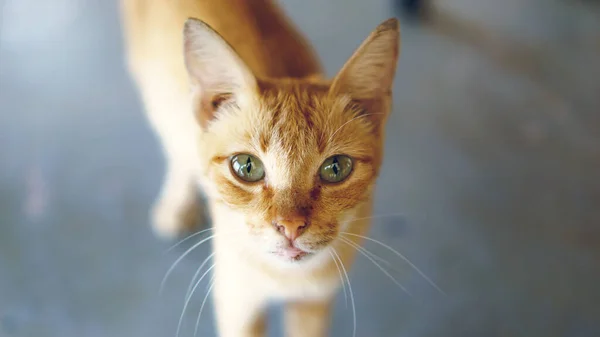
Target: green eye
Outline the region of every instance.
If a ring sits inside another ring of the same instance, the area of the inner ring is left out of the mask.
[[[321,165],[319,174],[322,180],[331,183],[335,183],[340,182],[347,178],[352,171],[353,163],[351,158],[347,156],[343,155],[335,155],[325,160],[323,164]]]
[[[256,182],[264,178],[265,173],[263,165],[261,161],[257,158],[251,155],[247,154],[240,154],[234,155],[231,159],[231,167],[234,173],[241,179],[248,182]]]

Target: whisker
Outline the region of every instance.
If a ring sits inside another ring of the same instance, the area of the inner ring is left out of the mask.
[[[213,229],[214,228],[209,228],[191,234],[189,235],[185,238],[181,240],[169,248],[164,252],[165,254],[169,252],[178,246],[192,238],[208,231],[212,231]]]
[[[214,234],[200,241],[184,252],[171,266],[166,273],[162,280],[160,285],[159,294],[162,294],[166,281],[174,269],[182,259],[199,246],[209,240],[215,237],[218,234]]]
[[[367,254],[375,260],[376,260],[387,265],[388,267],[393,268],[392,264],[387,260],[379,256],[374,253],[350,240],[343,237],[339,237],[340,240],[345,241],[350,244],[354,246],[354,245],[360,248]]]
[[[340,126],[333,134],[329,137],[328,142],[329,143],[337,132],[341,130],[344,126],[353,121],[363,117],[366,117],[370,115],[385,114],[383,113],[368,113],[364,114],[360,114],[360,115],[354,117]]]
[[[357,327],[356,312],[354,299],[353,292],[351,286],[351,285],[347,271],[340,257],[334,248],[332,247],[330,251],[338,260],[345,276],[348,286],[350,297],[352,309],[353,317],[353,337],[356,337],[356,325]]]
[[[348,302],[346,285],[343,278],[341,269],[340,268],[338,261],[336,260],[331,251],[330,250],[330,255],[335,264],[338,271],[338,275],[339,275],[343,290],[344,297],[345,301],[346,308],[347,308]]]
[[[388,214],[383,214],[366,217],[354,218],[348,221],[348,223],[351,223],[357,221],[369,219],[373,219],[389,217],[398,216],[403,216],[406,214],[402,213],[390,213]]]
[[[213,251],[205,260],[204,260],[198,268],[193,277],[190,283],[186,292],[186,297],[189,296],[195,281],[196,281],[196,279],[200,273],[202,269],[215,254]]]
[[[212,264],[202,275],[191,289],[190,288],[194,282],[199,273],[203,267],[215,254],[215,252],[213,252],[204,260],[197,270],[192,279],[188,288],[186,295],[186,302],[184,306],[178,327],[178,331],[181,323],[181,320],[188,304],[192,296],[201,282],[216,265],[216,263]],[[199,323],[201,313],[205,304],[205,302],[212,288],[215,275],[213,274],[210,280],[206,290],[206,295],[204,299],[200,310],[200,314],[196,323],[195,331],[194,335],[196,335]],[[236,233],[236,231],[221,233],[219,234],[229,234]]]
[[[207,237],[195,244],[187,250],[174,262],[166,273],[160,285],[159,294],[162,294],[166,281],[174,269],[181,260],[199,246],[204,243],[218,236],[223,235],[236,234],[241,231],[230,231],[228,232],[216,233]]]
[[[211,274],[211,277],[209,281],[209,283],[206,288],[206,291],[208,291],[215,278],[214,272],[212,276]]]
[[[364,252],[363,248],[347,239],[341,238],[340,238],[343,242],[349,245],[354,248],[360,253],[373,263],[376,266],[391,280],[405,292],[410,296],[412,297],[412,294],[398,281],[385,269],[370,256]]]
[[[204,277],[215,267],[215,263],[205,271],[205,272],[196,283],[192,289],[190,294],[186,296],[185,302],[179,320],[176,333],[176,337],[178,337],[181,327],[183,320],[184,315],[187,308],[194,292],[201,282]]]
[[[210,293],[215,285],[214,277],[214,275],[210,285],[202,302],[198,316],[196,322],[194,333],[194,337],[198,334],[197,333],[199,325],[202,312]]]
[[[211,258],[215,256],[215,252],[212,252],[209,256],[205,258],[205,259],[198,268],[195,273],[190,283],[186,292],[186,297],[189,295],[191,290],[192,286],[194,283],[204,265],[206,265]],[[233,232],[227,232],[224,234],[230,234]]]
[[[445,295],[447,294],[438,286],[418,268],[407,258],[403,255],[393,248],[379,241],[369,237],[357,234],[346,232],[341,232],[342,235],[348,235],[358,237],[378,244],[392,252],[403,260],[419,273],[419,275],[425,279],[429,284],[442,294]]]

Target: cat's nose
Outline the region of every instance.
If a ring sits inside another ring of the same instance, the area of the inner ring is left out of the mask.
[[[308,223],[305,217],[295,217],[293,218],[289,218],[279,219],[274,222],[276,229],[291,241],[293,241],[303,233],[308,226]]]

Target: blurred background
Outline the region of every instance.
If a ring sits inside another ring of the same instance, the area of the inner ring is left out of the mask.
[[[374,224],[370,235],[401,251],[448,294],[443,297],[404,261],[371,243],[367,248],[393,262],[392,274],[413,294],[408,296],[367,260],[359,257],[350,275],[356,299],[357,336],[410,337],[600,336],[600,4],[596,1],[558,0],[439,0],[418,18],[401,14],[401,1],[381,0],[280,0],[289,15],[313,43],[330,75],[334,74],[362,40],[383,19],[401,15],[403,46],[396,78],[394,111],[388,124],[387,155],[377,191]],[[188,283],[210,248],[204,246],[178,265],[159,297],[160,281],[171,264],[188,246],[184,245],[166,253],[170,243],[156,239],[150,231],[147,212],[159,188],[165,168],[157,140],[146,121],[138,96],[125,70],[117,0],[1,0],[0,35],[0,337],[91,336],[174,336]],[[339,294],[333,315],[332,336],[352,336],[352,315]],[[198,294],[188,309],[180,336],[193,336],[193,326],[204,294]],[[204,310],[198,336],[215,336],[211,310]],[[271,337],[281,335],[280,312],[272,309]]]

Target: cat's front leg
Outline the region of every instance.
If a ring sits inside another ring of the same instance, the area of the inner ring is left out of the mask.
[[[141,91],[147,106],[147,115],[161,142],[162,151],[166,162],[166,173],[161,189],[160,194],[154,204],[152,212],[153,229],[159,236],[167,238],[173,238],[194,230],[203,216],[203,209],[198,194],[198,150],[195,144],[197,133],[194,119],[186,104],[182,104],[189,98],[185,95],[179,95],[168,90],[159,90],[163,86],[157,87],[150,85]],[[167,88],[176,86],[167,81],[162,84]],[[168,75],[160,74],[156,78],[170,78]],[[148,77],[146,81],[153,83]]]
[[[331,300],[323,300],[325,301],[313,302],[291,302],[286,304],[285,313],[285,321],[286,337],[323,337],[327,336],[330,322],[330,316]]]
[[[167,173],[163,183],[160,195],[154,205],[152,214],[153,218],[153,227],[156,233],[163,237],[172,238],[193,230],[197,225],[202,215],[202,207],[199,201],[196,179],[189,164],[188,164],[177,159],[170,158],[167,164]]]
[[[221,337],[266,337],[266,331],[265,301],[257,292],[244,285],[244,280],[238,279],[240,283],[232,282],[221,282],[215,283],[214,296],[215,313],[217,318],[218,334]]]

